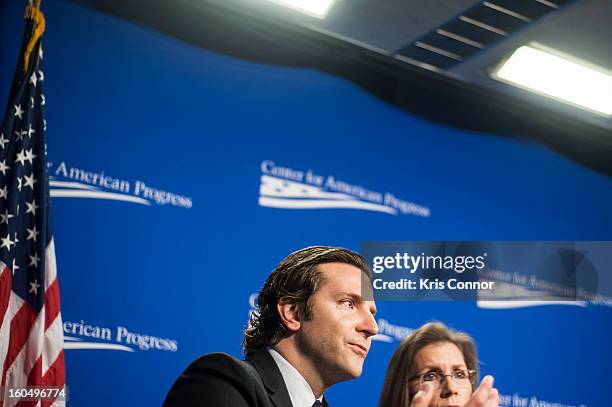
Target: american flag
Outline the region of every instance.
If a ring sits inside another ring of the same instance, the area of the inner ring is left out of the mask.
[[[65,380],[63,337],[58,283],[49,208],[50,204],[45,137],[46,123],[44,118],[45,98],[43,92],[44,76],[41,65],[43,56],[41,36],[44,29],[44,18],[37,5],[30,4],[26,10],[26,27],[17,69],[14,78],[6,112],[0,131],[0,356],[1,382],[4,392],[0,406],[27,405],[65,405],[59,400],[26,402],[8,398],[9,388],[64,386]]]

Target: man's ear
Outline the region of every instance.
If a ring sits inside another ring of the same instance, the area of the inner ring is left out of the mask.
[[[301,328],[301,324],[302,318],[299,305],[285,300],[281,298],[277,304],[277,311],[282,322],[285,327],[289,333],[293,333],[297,332]]]

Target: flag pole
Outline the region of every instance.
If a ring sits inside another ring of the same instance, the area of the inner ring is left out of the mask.
[[[34,47],[38,41],[42,36],[45,30],[45,21],[44,16],[40,8],[41,0],[35,0],[35,3],[30,2],[25,11],[25,18],[33,20],[33,32],[31,37],[27,45],[24,57],[24,67],[23,65],[24,72],[27,72],[29,61],[30,55]]]

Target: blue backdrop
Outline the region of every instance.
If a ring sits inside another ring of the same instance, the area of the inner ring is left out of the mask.
[[[312,244],[331,244],[357,249],[366,240],[612,240],[612,179],[576,164],[534,142],[466,132],[422,120],[384,103],[346,80],[312,70],[262,65],[219,55],[62,0],[43,3],[47,22],[44,63],[49,155],[51,166],[54,225],[66,344],[67,379],[71,406],[158,405],[175,379],[191,360],[206,352],[223,351],[239,356],[241,336],[255,293],[271,269],[290,251]],[[473,335],[478,342],[483,372],[494,375],[505,406],[609,406],[610,331],[612,312],[606,305],[549,305],[523,308],[491,309],[471,303],[424,303],[384,302],[378,304],[381,333],[374,344],[360,379],[335,386],[326,394],[332,405],[376,405],[390,355],[409,330],[435,318]],[[0,101],[5,106],[22,33],[24,0],[0,4]]]

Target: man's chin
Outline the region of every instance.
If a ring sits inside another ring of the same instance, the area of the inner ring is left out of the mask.
[[[361,376],[363,369],[363,364],[364,360],[356,355],[352,354],[346,354],[344,360],[338,360],[336,366],[336,382],[342,381],[346,381],[355,379]]]
[[[363,368],[363,364],[362,362],[358,365],[356,364],[347,369],[347,373],[349,377],[346,379],[349,380],[354,379],[360,377],[362,373]]]

